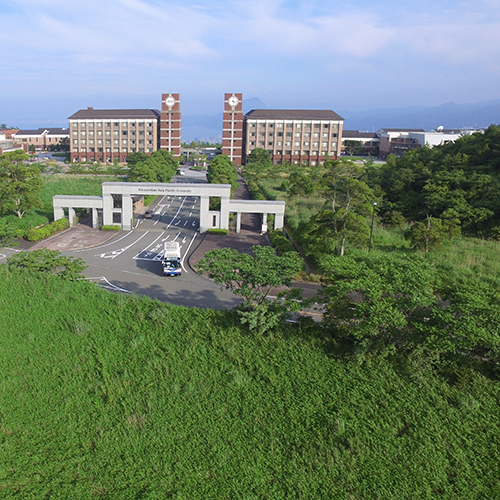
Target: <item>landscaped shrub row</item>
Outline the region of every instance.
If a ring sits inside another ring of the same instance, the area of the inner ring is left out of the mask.
[[[27,236],[28,241],[35,242],[46,238],[58,232],[65,230],[69,228],[69,220],[65,218],[62,218],[48,225],[38,228],[29,230]]]
[[[251,180],[247,180],[247,186],[249,190],[251,198],[254,200],[265,200],[266,198],[255,181]]]
[[[214,228],[212,228],[208,230],[208,233],[211,234],[226,235],[228,234],[228,230],[226,229]]]
[[[119,225],[103,225],[101,228],[101,230],[108,231],[119,231],[121,230],[121,226]]]

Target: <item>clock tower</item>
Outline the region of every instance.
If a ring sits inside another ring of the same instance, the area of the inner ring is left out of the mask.
[[[226,93],[224,97],[223,125],[222,140],[222,154],[226,154],[233,162],[237,166],[241,165],[242,155],[243,133],[242,93]]]
[[[162,94],[162,100],[160,126],[160,148],[171,152],[173,156],[178,157],[181,153],[181,122],[180,99],[180,93],[173,94]]]

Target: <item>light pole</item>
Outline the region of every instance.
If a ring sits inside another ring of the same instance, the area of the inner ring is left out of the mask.
[[[375,208],[377,204],[376,202],[373,202],[373,206],[372,217],[370,233],[369,244],[369,253],[371,250],[372,242],[372,238],[374,222]]]

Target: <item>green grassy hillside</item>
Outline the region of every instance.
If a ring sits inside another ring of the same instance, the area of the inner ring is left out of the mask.
[[[230,312],[188,309],[126,295],[113,295],[85,282],[72,283],[48,276],[35,276],[0,265],[0,498],[39,499],[387,499],[497,499],[500,489],[498,466],[500,459],[500,383],[469,369],[447,378],[436,373],[424,357],[400,358],[378,356],[342,358],[330,341],[321,339],[321,332],[292,326],[278,335],[254,336],[238,325]]]

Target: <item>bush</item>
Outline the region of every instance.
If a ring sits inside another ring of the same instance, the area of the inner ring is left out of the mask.
[[[121,229],[121,225],[103,225],[101,228],[101,230],[108,231],[120,231]]]
[[[48,225],[38,228],[34,229],[30,229],[27,234],[27,239],[31,242],[35,242],[46,238],[58,232],[65,230],[69,228],[69,220],[65,218],[62,218]]]
[[[269,236],[273,247],[276,251],[278,255],[282,255],[284,253],[295,250],[291,243],[280,229],[269,231]]]
[[[226,229],[214,228],[212,228],[208,230],[208,233],[211,234],[226,235],[228,234],[228,230]]]

